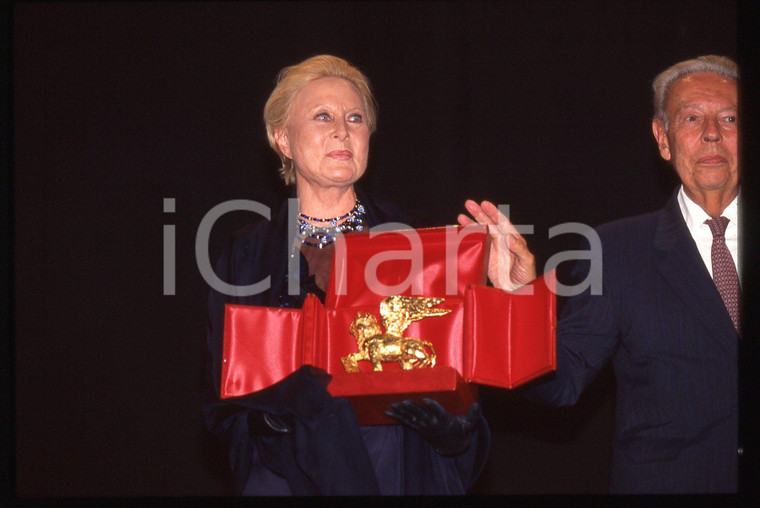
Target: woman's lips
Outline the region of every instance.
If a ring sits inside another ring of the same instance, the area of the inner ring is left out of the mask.
[[[350,160],[353,156],[352,152],[348,150],[333,150],[335,151],[328,152],[327,156],[334,159],[339,160]]]

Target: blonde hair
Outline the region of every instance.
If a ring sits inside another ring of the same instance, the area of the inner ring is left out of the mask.
[[[724,76],[738,82],[739,78],[739,73],[737,64],[727,57],[712,55],[706,55],[677,63],[659,74],[653,81],[654,101],[654,118],[663,121],[666,133],[668,129],[668,120],[666,110],[666,105],[669,92],[672,86],[678,79],[691,74],[703,72],[709,72]]]
[[[325,77],[334,77],[346,79],[356,88],[362,100],[365,109],[366,121],[371,135],[376,130],[376,103],[372,94],[369,80],[363,73],[343,59],[330,55],[317,55],[297,64],[286,67],[279,72],[276,84],[264,107],[264,118],[269,144],[279,156],[282,162],[282,167],[278,170],[287,185],[295,183],[295,169],[292,161],[282,153],[274,138],[275,131],[283,129],[287,123],[295,97],[304,86],[313,80]]]

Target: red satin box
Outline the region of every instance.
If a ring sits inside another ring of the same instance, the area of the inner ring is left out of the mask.
[[[304,364],[319,366],[334,377],[328,388],[332,395],[348,398],[364,425],[397,423],[384,414],[390,403],[406,399],[435,398],[453,414],[464,414],[477,396],[476,383],[506,388],[513,388],[555,369],[555,331],[556,319],[553,272],[513,293],[484,286],[490,238],[482,226],[453,226],[429,229],[358,233],[338,237],[324,306],[313,294],[307,297],[301,310],[235,305],[226,305],[221,392],[221,398],[235,397],[260,390],[280,380]],[[402,370],[398,363],[381,363],[383,371],[373,371],[369,361],[358,361],[360,372],[347,373],[340,359],[358,351],[357,341],[349,328],[358,314],[372,314],[381,324],[380,301],[391,295],[444,298],[435,308],[451,310],[448,314],[413,321],[403,330],[403,337],[426,340],[434,345],[436,360],[435,367]]]

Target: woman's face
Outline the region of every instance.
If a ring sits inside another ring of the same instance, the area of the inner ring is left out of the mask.
[[[284,129],[275,132],[275,139],[283,154],[294,161],[297,185],[305,184],[326,188],[353,185],[363,174],[366,168],[370,135],[366,120],[366,113],[360,94],[349,81],[341,78],[326,77],[314,80],[302,87],[295,97],[287,124]]]

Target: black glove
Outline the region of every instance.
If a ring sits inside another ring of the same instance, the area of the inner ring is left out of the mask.
[[[395,419],[404,425],[415,430],[436,449],[439,454],[446,456],[453,456],[461,454],[469,448],[476,428],[481,417],[481,410],[479,402],[473,402],[466,416],[456,416],[449,413],[435,400],[423,398],[424,406],[412,400],[408,400],[391,404],[392,409],[385,411],[387,415]]]
[[[248,416],[249,431],[251,435],[274,435],[294,432],[296,416],[302,419],[308,419],[321,412],[331,403],[332,399],[326,388],[332,377],[321,369],[308,365],[304,365],[278,382],[258,392],[230,400],[250,410]]]
[[[248,415],[249,431],[251,435],[274,435],[291,433],[295,426],[292,415],[285,415],[279,416],[263,411],[251,410]]]

